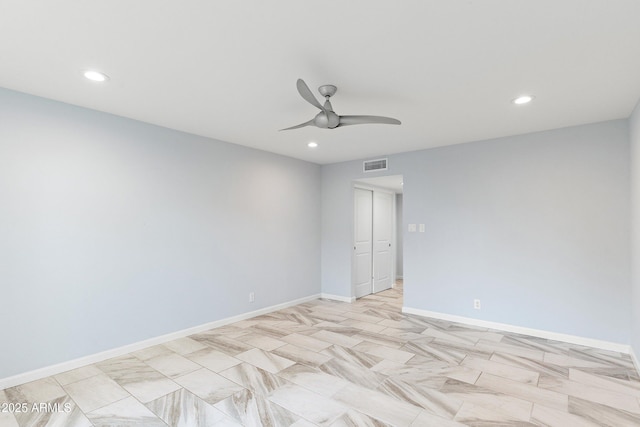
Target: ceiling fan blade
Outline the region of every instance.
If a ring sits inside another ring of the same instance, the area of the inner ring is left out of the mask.
[[[290,130],[304,127],[314,125],[314,119],[313,119],[309,121],[298,125],[283,129],[280,129],[280,131],[286,130]]]
[[[302,79],[297,79],[297,89],[301,96],[308,102],[317,108],[323,111],[327,111],[325,109],[319,102],[312,93],[308,86]]]
[[[345,115],[340,117],[340,121],[338,126],[343,126],[361,124],[392,124],[399,125],[402,123],[398,120],[393,118],[379,116],[361,115]]]

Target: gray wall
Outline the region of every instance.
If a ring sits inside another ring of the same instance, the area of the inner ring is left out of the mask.
[[[632,209],[631,224],[632,232],[631,236],[632,254],[632,296],[631,300],[632,308],[631,344],[636,357],[640,357],[640,99],[629,120],[631,148],[631,197]]]
[[[629,145],[627,120],[614,121],[389,156],[389,175],[403,174],[404,180],[403,209],[405,223],[426,223],[426,233],[404,233],[404,305],[408,307],[622,343],[628,343],[630,333],[629,202]],[[352,222],[352,179],[362,178],[362,162],[357,161],[322,166],[322,292],[352,296],[350,277]],[[482,311],[472,310],[473,298],[482,299]]]
[[[0,378],[5,377],[317,293],[320,289],[320,167],[313,164],[10,91],[0,89],[0,322],[3,327]],[[256,303],[248,303],[248,292],[255,291]]]

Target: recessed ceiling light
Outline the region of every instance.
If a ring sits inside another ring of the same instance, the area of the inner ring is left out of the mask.
[[[534,97],[530,95],[523,95],[513,99],[513,101],[512,102],[517,105],[527,104],[528,103],[532,101]]]
[[[91,70],[87,70],[89,71],[85,71],[84,76],[88,79],[95,82],[103,82],[109,79],[109,77],[105,74],[97,71]]]
[[[310,142],[306,145],[310,148],[314,148],[318,147],[318,144],[315,142]]]

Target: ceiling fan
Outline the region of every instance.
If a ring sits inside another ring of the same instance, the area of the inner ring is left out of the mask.
[[[390,124],[401,125],[400,121],[396,119],[387,117],[366,115],[344,115],[340,116],[335,113],[330,102],[330,97],[336,93],[337,87],[333,85],[323,85],[318,88],[319,92],[325,99],[324,106],[317,100],[307,85],[302,79],[297,79],[297,90],[303,98],[312,105],[321,110],[315,117],[307,122],[280,130],[288,130],[300,128],[308,126],[315,126],[321,128],[333,129],[337,127],[360,124]]]

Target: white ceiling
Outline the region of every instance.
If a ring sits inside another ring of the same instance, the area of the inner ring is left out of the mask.
[[[314,2],[301,0],[262,1],[258,0],[113,0],[98,2],[82,0],[33,1],[0,0],[0,86],[205,136],[270,151],[322,164],[593,122],[628,117],[640,95],[640,0],[416,0],[398,1],[364,0]],[[312,89],[327,83],[339,86],[332,102],[336,113],[381,115],[399,118],[403,125],[362,125],[328,130],[309,127],[283,132],[277,130],[309,120],[318,112],[298,95],[294,83],[302,77]],[[87,67],[102,70],[112,78],[102,86],[83,79],[82,74]],[[509,102],[520,93],[533,93],[537,98],[528,106],[515,106]],[[310,139],[321,144],[317,149],[306,148]]]

